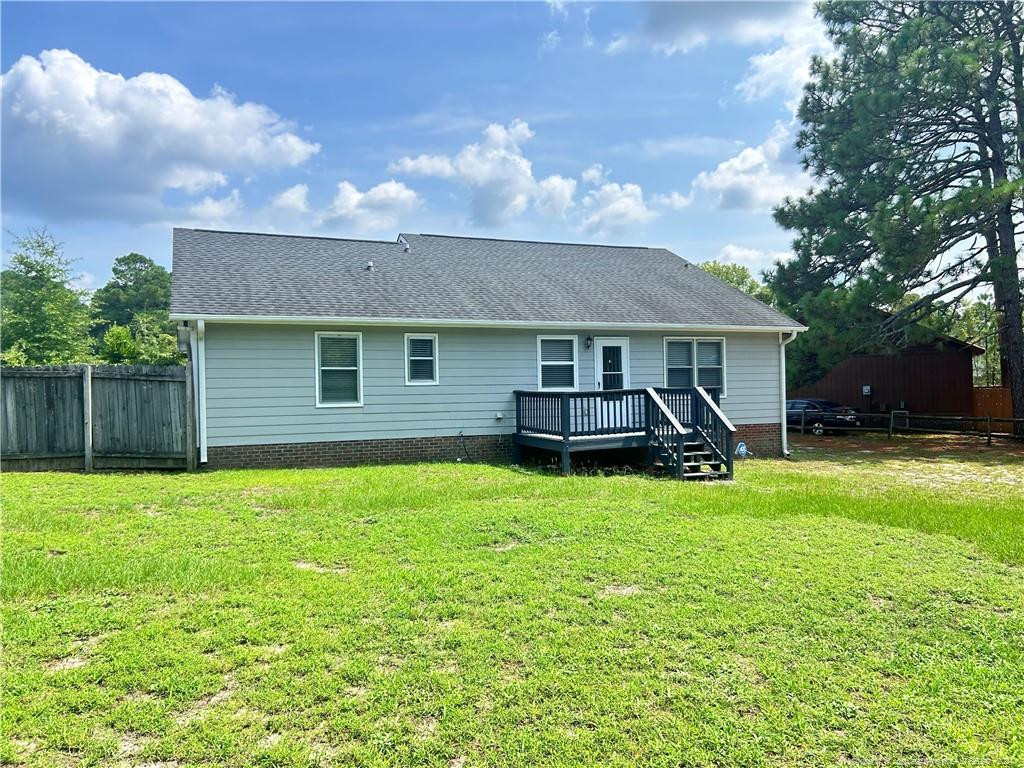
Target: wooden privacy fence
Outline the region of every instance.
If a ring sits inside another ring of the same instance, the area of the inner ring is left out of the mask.
[[[190,371],[186,366],[73,365],[40,367],[11,367],[0,370],[0,461],[4,470],[103,469],[195,469],[196,461],[193,395]]]
[[[1012,403],[1009,387],[974,387],[972,395],[972,415],[978,417],[986,417],[990,416],[995,419],[1007,419],[1012,418]]]

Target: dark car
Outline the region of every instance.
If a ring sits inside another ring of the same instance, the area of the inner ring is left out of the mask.
[[[846,428],[861,426],[854,409],[833,401],[812,398],[787,400],[786,405],[788,426],[799,428],[803,425],[805,430],[817,435],[823,435],[826,431],[841,432]]]

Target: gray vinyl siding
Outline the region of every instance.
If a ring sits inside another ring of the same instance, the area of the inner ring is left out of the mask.
[[[628,334],[590,334],[587,330],[550,332],[541,330],[215,324],[206,323],[206,405],[208,445],[214,446],[385,438],[506,433],[514,432],[515,412],[513,389],[537,389],[537,335],[577,335],[579,389],[595,389],[593,350],[584,348],[587,335],[624,336]],[[778,333],[726,333],[727,393],[722,407],[735,424],[779,423]],[[316,407],[315,331],[361,331],[363,403],[360,407]],[[663,386],[663,332],[630,333],[630,386]],[[405,385],[405,332],[437,333],[438,385]]]

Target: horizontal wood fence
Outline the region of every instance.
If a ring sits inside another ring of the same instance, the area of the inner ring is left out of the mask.
[[[196,461],[194,411],[190,370],[184,366],[77,366],[11,367],[0,370],[0,466],[7,471],[122,469],[195,469]]]

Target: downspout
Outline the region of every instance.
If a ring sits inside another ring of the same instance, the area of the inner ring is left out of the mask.
[[[205,321],[199,318],[196,325],[197,353],[195,357],[197,386],[199,395],[197,399],[198,417],[199,455],[199,463],[207,463],[206,389],[205,366]]]
[[[798,331],[790,331],[787,338],[783,338],[784,336],[783,332],[779,333],[780,352],[779,359],[780,393],[780,426],[782,450],[783,456],[787,458],[791,455],[788,446],[788,433],[786,399],[786,374],[785,347],[796,338]]]

